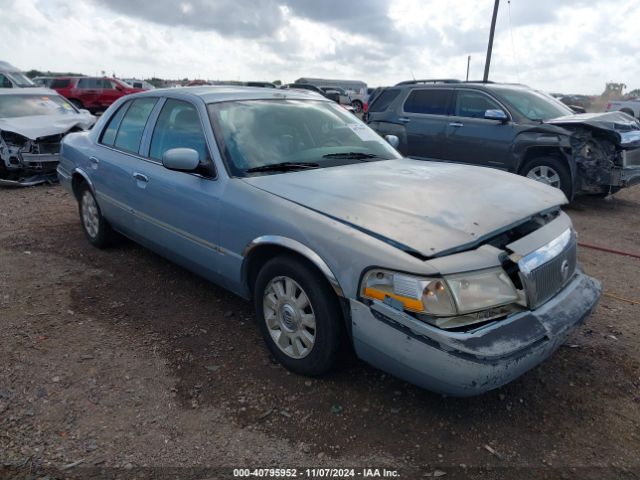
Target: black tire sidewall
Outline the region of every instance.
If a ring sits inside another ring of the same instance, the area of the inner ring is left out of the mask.
[[[89,243],[99,248],[103,248],[109,245],[112,234],[111,228],[106,220],[102,215],[100,207],[91,188],[84,182],[79,189],[78,198],[78,207],[82,229]],[[86,191],[87,191],[93,198],[97,208],[99,217],[98,228],[98,234],[94,237],[90,236],[86,229],[82,215],[82,199]]]
[[[555,170],[560,178],[560,188],[569,200],[572,198],[573,188],[573,184],[571,174],[569,168],[562,160],[552,157],[538,157],[527,162],[521,170],[522,175],[526,177],[531,170],[539,166],[547,166]]]
[[[272,355],[286,368],[297,373],[310,376],[322,375],[332,369],[338,359],[344,337],[344,328],[338,300],[328,283],[318,272],[304,262],[292,256],[284,255],[273,258],[266,263],[257,275],[254,287],[253,301],[256,315],[262,335]],[[296,281],[307,294],[316,318],[316,336],[314,346],[308,355],[300,359],[295,359],[288,356],[277,346],[271,336],[264,317],[263,306],[263,297],[265,288],[272,279],[279,276],[287,276]]]

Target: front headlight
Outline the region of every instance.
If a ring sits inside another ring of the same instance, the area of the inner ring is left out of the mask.
[[[497,268],[448,276],[441,278],[425,278],[378,269],[367,272],[363,279],[361,287],[361,295],[365,298],[384,301],[408,311],[433,316],[453,316],[482,310],[519,301],[519,294],[503,268]]]
[[[445,277],[454,297],[459,313],[468,313],[486,309],[492,307],[500,306],[517,301],[519,296],[511,280],[502,268],[487,270],[449,276]]]

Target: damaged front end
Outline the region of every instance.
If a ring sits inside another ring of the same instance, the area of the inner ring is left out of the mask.
[[[576,190],[584,193],[603,194],[615,193],[622,188],[640,184],[640,122],[621,112],[610,112],[599,114],[581,114],[549,120],[547,123],[559,126],[571,132],[570,138],[571,150],[570,158],[574,163],[578,174]]]
[[[56,170],[59,160],[60,149],[62,138],[68,133],[83,130],[79,127],[74,127],[66,132],[53,135],[44,136],[32,139],[17,133],[9,131],[0,131],[0,186],[30,186],[45,183],[53,183],[57,181]]]

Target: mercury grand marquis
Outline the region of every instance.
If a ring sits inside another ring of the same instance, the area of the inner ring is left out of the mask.
[[[482,393],[511,381],[549,357],[594,308],[600,296],[600,284],[581,270],[576,261],[577,238],[570,219],[560,208],[567,200],[561,191],[526,178],[487,168],[404,159],[392,146],[399,140],[391,136],[383,139],[339,105],[312,93],[241,87],[196,87],[181,89],[157,90],[122,97],[107,110],[91,131],[66,135],[57,172],[61,182],[78,200],[81,223],[89,243],[105,248],[116,234],[124,235],[165,257],[253,302],[260,330],[271,353],[285,367],[300,374],[318,376],[333,368],[350,342],[357,356],[370,364],[424,388],[451,395],[466,396]]]

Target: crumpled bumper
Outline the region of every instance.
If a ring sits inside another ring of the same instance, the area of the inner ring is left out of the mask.
[[[453,332],[442,330],[411,317],[380,302],[376,302],[370,307],[356,300],[350,300],[355,351],[360,358],[374,366],[426,389],[454,396],[470,396],[480,394],[508,383],[545,360],[565,341],[568,336],[591,312],[599,300],[601,287],[598,281],[578,271],[571,282],[558,294],[536,310],[519,313],[508,318],[467,332]]]

